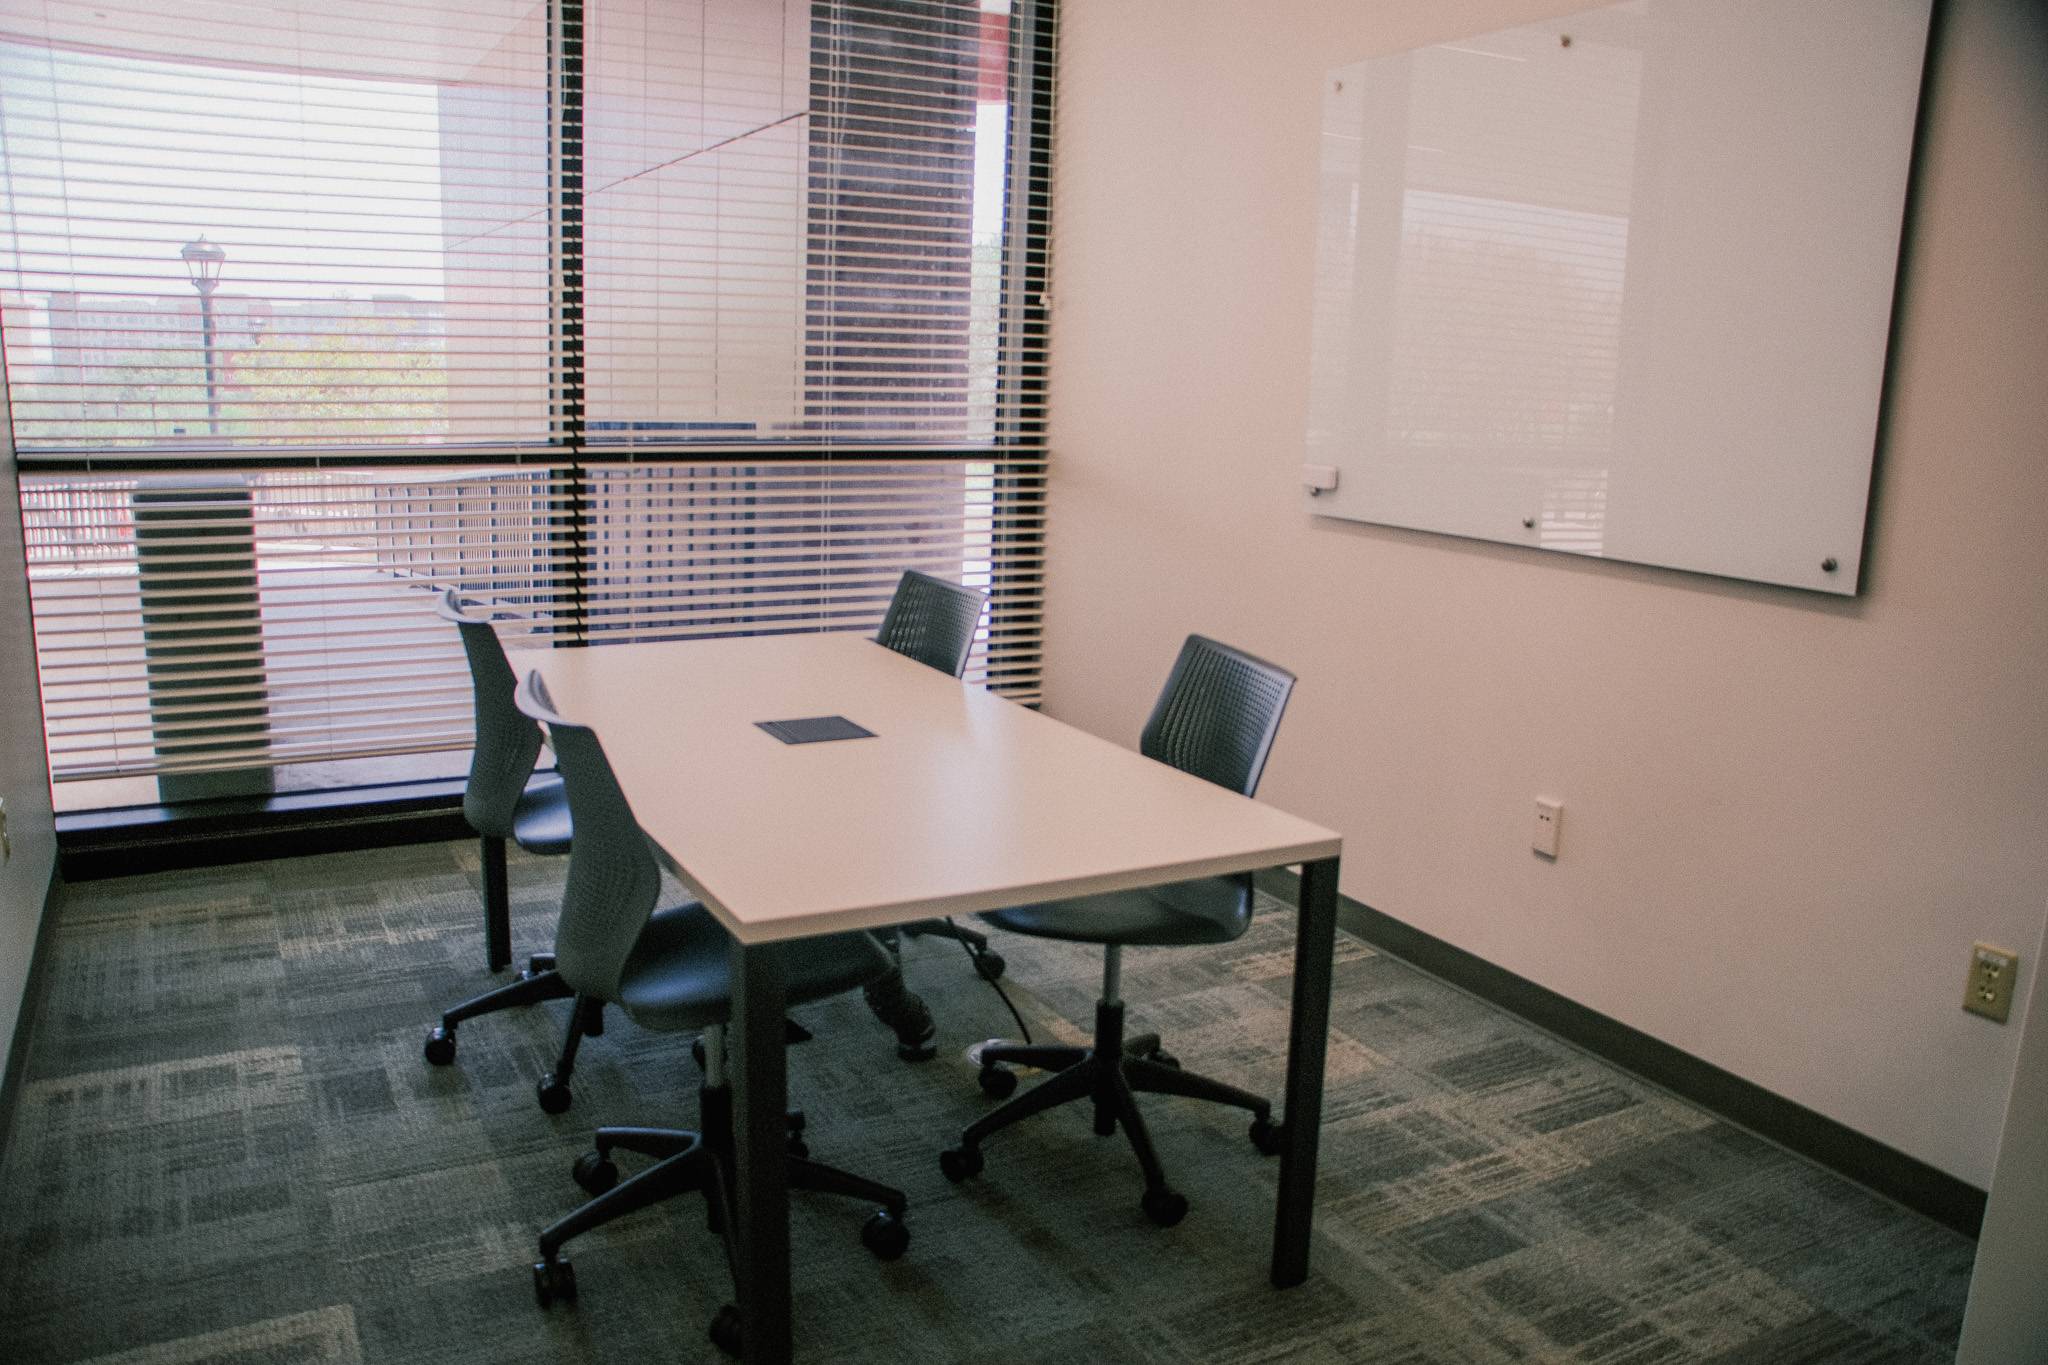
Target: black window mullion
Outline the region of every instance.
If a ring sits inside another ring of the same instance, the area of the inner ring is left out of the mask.
[[[557,282],[555,353],[556,439],[569,465],[571,477],[559,502],[560,514],[555,520],[568,544],[558,591],[568,602],[572,634],[580,640],[588,635],[589,514],[584,475],[586,388],[584,268],[584,0],[551,0],[550,90],[554,113],[550,123],[554,169],[553,257]]]
[[[1044,440],[1051,151],[1056,43],[1057,0],[1021,0],[1012,13],[1010,27],[1011,131],[1006,156],[1002,283],[997,360],[996,449],[1040,449]],[[1039,470],[996,479],[996,529],[989,613],[991,637],[1015,622],[1009,589],[1037,588],[1043,576],[1045,473]]]

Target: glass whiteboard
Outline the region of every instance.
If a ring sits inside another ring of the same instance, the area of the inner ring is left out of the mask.
[[[1325,88],[1308,463],[1337,468],[1338,486],[1310,498],[1314,513],[1838,593],[1856,592],[1931,0],[1634,0],[1561,19],[1362,62],[1330,72]]]

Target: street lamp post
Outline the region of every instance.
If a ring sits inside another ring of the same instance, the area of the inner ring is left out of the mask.
[[[204,370],[209,434],[218,437],[218,409],[215,368],[214,332],[211,299],[218,286],[226,255],[221,246],[208,242],[203,233],[199,238],[183,247],[180,252],[199,298]]]

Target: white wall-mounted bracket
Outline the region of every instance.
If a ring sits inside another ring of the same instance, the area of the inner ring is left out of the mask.
[[[1311,496],[1317,496],[1324,492],[1331,491],[1338,487],[1339,473],[1338,467],[1332,465],[1304,464],[1301,468],[1301,481]]]

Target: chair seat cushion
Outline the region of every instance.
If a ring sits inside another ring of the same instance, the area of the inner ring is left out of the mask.
[[[562,779],[554,774],[540,774],[530,781],[515,807],[513,826],[515,840],[521,848],[533,853],[559,855],[568,853],[571,844],[572,824]]]
[[[1204,878],[1154,887],[1036,903],[986,913],[981,918],[998,927],[1031,936],[1079,942],[1138,946],[1228,943],[1244,934],[1250,923],[1252,895],[1249,877],[1232,876]]]
[[[702,904],[690,902],[654,912],[637,941],[620,976],[620,1003],[634,1022],[655,1030],[694,1030],[725,1021],[730,1012],[729,936]],[[870,933],[851,933],[792,941],[782,946],[787,978],[787,997],[791,1005],[819,999],[864,985],[890,971],[894,960]]]

